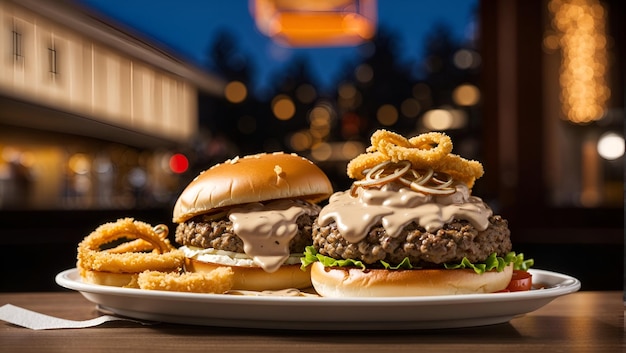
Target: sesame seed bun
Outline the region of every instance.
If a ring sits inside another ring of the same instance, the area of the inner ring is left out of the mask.
[[[176,223],[181,223],[197,215],[206,213],[226,207],[248,203],[289,198],[300,199],[313,203],[318,202],[328,197],[333,192],[332,185],[323,171],[309,160],[294,154],[279,153],[267,154],[263,153],[234,159],[216,165],[198,175],[186,188],[181,194],[174,207],[172,220]]]

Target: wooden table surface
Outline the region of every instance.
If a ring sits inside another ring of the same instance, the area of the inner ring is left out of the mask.
[[[222,328],[161,323],[150,326],[144,326],[130,322],[117,321],[90,328],[34,331],[0,321],[0,352],[114,352],[169,351],[290,352],[475,352],[626,352],[624,336],[624,305],[622,292],[611,291],[607,292],[580,292],[560,297],[538,310],[504,324],[481,327],[454,329],[401,331],[396,332],[346,331],[341,332],[268,330]],[[101,315],[91,303],[75,292],[53,292],[49,293],[0,293],[0,305],[11,304],[42,313],[68,319],[79,320],[90,319]]]

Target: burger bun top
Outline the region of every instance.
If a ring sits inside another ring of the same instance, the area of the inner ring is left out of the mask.
[[[183,191],[175,204],[173,212],[173,222],[181,223],[195,216],[225,207],[249,203],[289,198],[294,199],[300,199],[314,203],[328,198],[333,192],[332,186],[328,178],[322,170],[306,158],[293,154],[278,152],[273,154],[264,153],[242,157],[238,157],[212,167],[199,174]]]

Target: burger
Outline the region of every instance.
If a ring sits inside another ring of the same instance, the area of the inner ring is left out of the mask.
[[[471,194],[474,181],[484,173],[480,162],[466,160],[451,153],[452,145],[448,136],[440,133],[425,134],[409,139],[385,130],[380,130],[372,135],[372,147],[348,164],[348,175],[355,180],[350,190],[338,192],[332,195],[313,226],[313,244],[306,249],[302,267],[311,267],[312,285],[321,296],[341,297],[421,296],[495,292],[505,290],[511,281],[514,270],[527,268],[533,262],[513,253],[508,222],[493,211],[482,199]]]
[[[235,277],[233,289],[259,291],[292,288],[307,288],[311,286],[310,271],[300,269],[300,261],[306,246],[312,244],[312,226],[320,210],[316,203],[328,198],[333,192],[331,184],[325,173],[310,161],[295,154],[277,153],[267,154],[263,153],[228,160],[200,173],[182,192],[175,204],[173,211],[173,222],[177,224],[175,238],[185,256],[185,272],[209,272],[218,267],[227,266],[232,268]]]

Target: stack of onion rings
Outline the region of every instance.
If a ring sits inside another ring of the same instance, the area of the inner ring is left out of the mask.
[[[211,293],[224,293],[232,288],[234,280],[234,275],[231,269],[226,267],[216,269],[206,273],[190,273],[183,270],[185,256],[182,251],[172,246],[167,238],[169,229],[164,225],[158,225],[154,227],[144,222],[136,221],[131,218],[124,218],[114,222],[103,224],[85,238],[78,246],[77,265],[81,278],[88,283],[153,290]],[[112,243],[120,243],[113,246],[108,245]]]
[[[168,230],[166,226],[160,225],[154,228],[147,223],[136,221],[131,218],[125,218],[117,221],[101,225],[78,244],[77,265],[80,274],[84,281],[98,284],[137,287],[136,280],[138,273],[148,270],[167,272],[179,271],[184,261],[184,256],[181,251],[174,248],[167,238]],[[119,245],[106,249],[107,245],[117,241],[123,241]]]
[[[477,161],[467,160],[457,155],[451,153],[453,145],[450,138],[442,133],[432,132],[419,135],[408,139],[398,134],[385,130],[377,130],[371,137],[371,145],[366,152],[351,160],[347,167],[347,173],[350,178],[357,179],[357,183],[368,178],[367,173],[376,168],[380,168],[380,164],[389,162],[398,163],[405,161],[409,163],[413,174],[431,170],[438,175],[446,175],[448,179],[452,179],[464,183],[471,189],[477,179],[483,175],[484,171],[481,163]],[[388,179],[398,179],[389,176]]]

